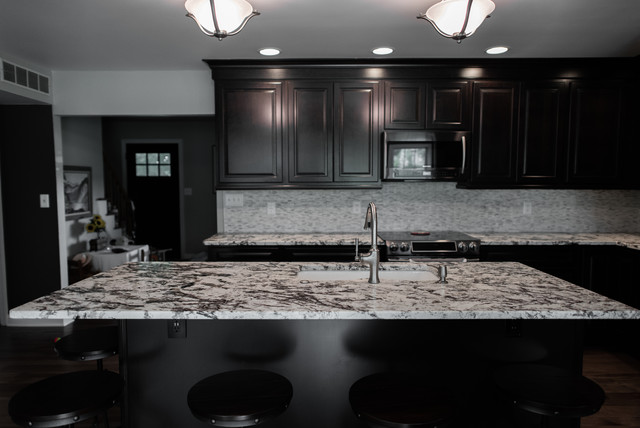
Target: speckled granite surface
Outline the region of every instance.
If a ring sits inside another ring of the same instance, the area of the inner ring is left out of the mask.
[[[640,235],[636,234],[612,233],[547,233],[543,232],[513,233],[481,233],[467,232],[472,236],[481,240],[483,245],[569,245],[573,244],[586,245],[615,245],[624,246],[635,249],[640,249]],[[320,234],[316,233],[288,234],[278,234],[265,233],[261,234],[218,234],[204,240],[204,244],[209,246],[262,245],[354,245],[354,237],[358,237],[361,243],[370,244],[370,234],[356,233],[338,233]]]
[[[449,273],[447,285],[432,281],[387,281],[374,285],[363,280],[351,281],[319,281],[301,280],[296,276],[301,269],[362,269],[360,264],[290,263],[147,262],[126,264],[82,281],[9,311],[12,318],[66,319],[72,318],[157,319],[179,318],[184,319],[503,319],[512,318],[535,319],[617,319],[640,318],[640,311],[518,263],[453,263],[448,265]],[[383,269],[435,269],[435,266],[422,263],[383,263]]]

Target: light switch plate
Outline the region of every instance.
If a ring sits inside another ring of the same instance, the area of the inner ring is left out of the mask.
[[[40,204],[40,208],[48,208],[50,207],[49,194],[40,194],[39,196]]]

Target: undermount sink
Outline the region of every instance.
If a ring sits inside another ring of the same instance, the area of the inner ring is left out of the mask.
[[[369,274],[369,270],[302,270],[298,272],[297,277],[302,280],[321,281],[339,281],[368,280]],[[438,280],[438,276],[428,270],[379,270],[379,279],[382,281],[433,281]]]

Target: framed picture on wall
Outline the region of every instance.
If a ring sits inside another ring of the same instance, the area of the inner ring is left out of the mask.
[[[65,216],[66,220],[88,217],[92,216],[92,196],[91,191],[92,187],[91,178],[91,167],[69,166],[64,166],[64,185],[65,207]]]

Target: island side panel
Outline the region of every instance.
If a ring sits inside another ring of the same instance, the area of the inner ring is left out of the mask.
[[[260,368],[274,371],[287,377],[293,383],[294,395],[289,410],[264,427],[355,428],[360,426],[348,403],[348,388],[360,377],[379,371],[391,370],[424,373],[451,386],[460,396],[466,427],[481,426],[481,420],[503,417],[501,408],[496,407],[491,389],[490,374],[495,367],[511,362],[538,361],[581,370],[581,321],[561,320],[522,320],[517,333],[509,332],[506,320],[188,320],[186,339],[168,339],[167,320],[129,320],[126,324],[126,350],[125,361],[127,385],[124,426],[140,428],[165,427],[202,428],[202,423],[191,415],[186,399],[189,388],[203,378],[223,371],[247,368]]]

